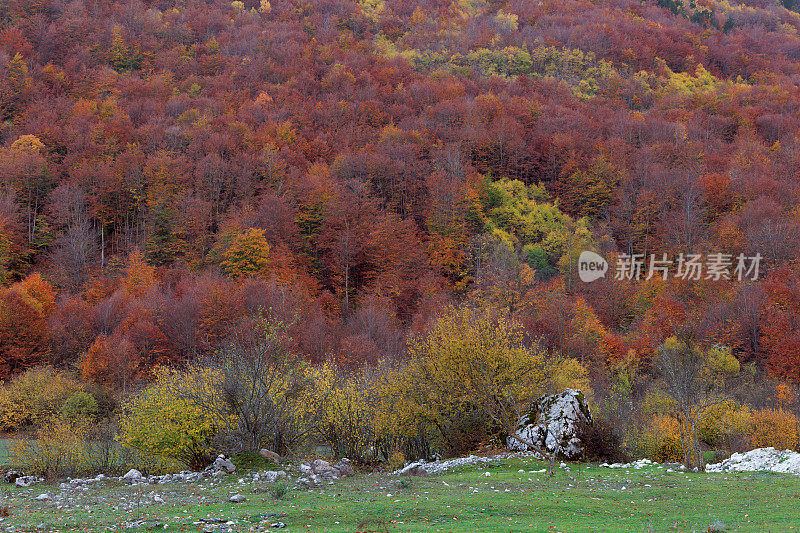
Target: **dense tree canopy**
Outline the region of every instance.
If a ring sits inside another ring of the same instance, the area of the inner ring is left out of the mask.
[[[40,362],[80,369],[84,376],[119,388],[149,377],[153,366],[213,356],[235,324],[258,313],[289,324],[292,349],[313,361],[332,359],[347,365],[403,357],[408,332],[420,333],[447,304],[470,299],[508,311],[544,349],[579,359],[600,377],[632,358],[649,367],[662,341],[676,334],[730,347],[738,359],[788,381],[800,382],[796,357],[800,338],[798,170],[800,143],[800,17],[791,5],[765,0],[732,3],[713,0],[488,1],[206,0],[10,1],[0,3],[0,365],[6,377]],[[585,285],[575,278],[577,256],[583,249],[600,252],[613,264],[625,254],[762,254],[760,279],[604,279]]]

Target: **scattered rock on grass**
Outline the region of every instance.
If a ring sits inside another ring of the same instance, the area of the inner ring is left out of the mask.
[[[403,476],[418,476],[423,477],[428,476],[428,472],[425,467],[425,463],[419,462],[413,462],[397,471],[396,474]]]
[[[600,464],[601,467],[612,468],[626,468],[641,469],[645,467],[651,466],[655,466],[659,464],[645,458],[634,462],[628,463],[604,463]]]

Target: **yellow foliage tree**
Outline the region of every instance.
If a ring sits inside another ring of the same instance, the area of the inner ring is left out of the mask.
[[[420,422],[434,428],[454,452],[466,435],[462,431],[465,422],[477,424],[486,432],[514,433],[521,414],[527,412],[546,386],[545,362],[539,350],[525,346],[520,326],[500,312],[450,307],[425,335],[409,342],[410,362],[407,366],[388,375],[381,388],[382,404],[380,426],[386,432],[393,431],[410,436],[421,431]]]
[[[73,476],[91,471],[93,457],[87,424],[71,422],[62,417],[54,418],[49,424],[38,429],[35,439],[15,439],[9,449],[10,462],[14,467],[33,474],[45,476],[51,479],[56,476],[69,475]]]
[[[727,347],[715,346],[706,352],[693,344],[687,343],[673,336],[665,340],[659,348],[659,356],[656,363],[661,375],[664,392],[672,402],[668,413],[678,422],[684,456],[684,464],[688,469],[694,462],[699,468],[703,468],[703,459],[698,442],[698,432],[701,420],[711,408],[725,401],[724,392],[726,383],[740,372],[740,364]]]
[[[214,411],[181,393],[186,376],[163,368],[156,371],[157,381],[142,391],[126,405],[120,425],[119,439],[143,453],[167,460],[175,460],[185,464],[194,469],[199,469],[206,465],[212,454],[212,439],[224,425],[225,421],[216,416]],[[197,387],[207,387],[220,377],[209,371],[191,376]]]
[[[331,446],[337,456],[345,456],[353,460],[367,461],[374,458],[371,453],[378,438],[375,425],[376,405],[376,382],[368,368],[357,374],[348,376],[341,375],[331,364],[326,364],[317,370],[314,380],[317,385],[316,401],[308,404],[322,406],[318,431],[323,440]]]
[[[69,376],[50,367],[35,367],[19,375],[8,385],[0,388],[0,429],[7,431],[16,431],[22,428],[44,426],[50,423],[61,411],[64,404],[73,394],[81,389],[81,384]]]
[[[766,409],[753,411],[751,426],[747,435],[753,447],[774,447],[778,449],[796,449],[800,441],[798,418],[793,413],[780,409]]]
[[[221,266],[227,275],[235,279],[242,277],[256,275],[265,271],[267,267],[270,249],[263,230],[254,228],[250,228],[245,231],[234,236],[229,247],[224,251]]]
[[[125,271],[125,276],[122,281],[123,286],[127,292],[136,297],[141,297],[148,293],[156,283],[155,274],[155,269],[145,261],[142,253],[138,250],[134,250],[129,256]]]

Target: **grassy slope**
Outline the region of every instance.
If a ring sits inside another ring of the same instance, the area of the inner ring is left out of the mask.
[[[541,463],[523,459],[510,459],[490,466],[466,467],[430,478],[414,478],[410,488],[398,488],[398,478],[381,475],[365,475],[310,491],[293,490],[284,501],[275,501],[269,493],[253,493],[253,485],[240,485],[234,475],[218,486],[178,484],[137,488],[110,482],[76,494],[76,501],[59,511],[56,501],[42,502],[33,499],[42,492],[57,493],[59,488],[40,485],[29,489],[3,488],[2,500],[13,508],[14,515],[1,523],[2,529],[12,525],[32,526],[46,524],[47,529],[98,531],[134,520],[138,515],[167,525],[167,531],[202,531],[206,527],[196,524],[199,517],[217,517],[238,522],[232,529],[245,532],[272,513],[289,526],[286,531],[455,531],[703,531],[719,521],[734,531],[792,531],[800,521],[800,477],[759,473],[715,474],[667,472],[653,468],[638,470],[613,470],[585,465],[572,465],[570,470],[560,469],[553,480],[527,471],[543,468]],[[246,503],[230,504],[227,497],[236,492],[247,496]],[[152,504],[153,490],[163,496],[165,504]],[[141,497],[141,506],[133,504]]]

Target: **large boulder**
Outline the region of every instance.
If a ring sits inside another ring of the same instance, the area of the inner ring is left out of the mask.
[[[525,442],[529,442],[550,454],[555,454],[564,459],[576,459],[583,454],[583,445],[581,439],[581,429],[583,425],[592,423],[590,411],[583,393],[579,390],[567,389],[559,394],[545,395],[538,399],[531,412],[521,418],[515,433],[522,441],[511,436],[507,437],[507,448],[516,451],[528,451],[530,447]]]

